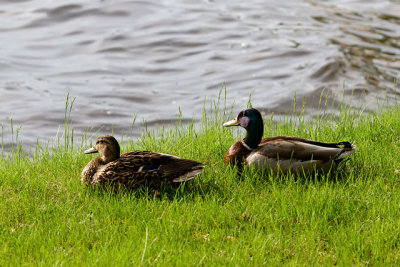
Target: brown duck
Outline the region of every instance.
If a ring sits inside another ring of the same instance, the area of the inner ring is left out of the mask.
[[[264,129],[262,117],[258,110],[252,108],[241,111],[234,120],[222,124],[226,127],[233,126],[240,126],[246,129],[247,133],[244,139],[236,142],[230,147],[225,156],[225,164],[236,164],[240,170],[243,166],[243,164],[261,169],[271,170],[275,173],[279,172],[283,173],[292,172],[292,173],[307,172],[318,170],[322,170],[326,172],[337,165],[341,161],[353,153],[357,148],[348,142],[331,143],[327,143],[300,138],[287,136],[283,136],[262,138]]]
[[[107,135],[98,137],[94,147],[85,151],[84,154],[99,153],[103,155],[95,158],[89,162],[83,170],[81,176],[82,183],[86,185],[101,185],[110,184],[116,186],[123,185],[129,188],[134,188],[140,185],[144,184],[152,186],[159,186],[162,184],[172,182],[181,182],[193,179],[196,176],[201,173],[204,168],[203,164],[192,160],[182,159],[172,155],[147,151],[134,151],[120,154],[120,147],[116,139],[112,136]]]

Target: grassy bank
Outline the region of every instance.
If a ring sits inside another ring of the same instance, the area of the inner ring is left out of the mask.
[[[202,265],[321,264],[334,265],[400,263],[400,176],[395,171],[400,168],[400,107],[394,107],[377,114],[363,114],[343,108],[339,116],[320,115],[310,122],[300,117],[287,116],[282,122],[274,123],[269,113],[264,116],[265,136],[288,135],[333,142],[349,140],[358,146],[357,152],[339,168],[338,173],[317,177],[261,177],[257,172],[247,171],[239,178],[233,169],[223,166],[223,156],[230,145],[244,135],[244,131],[222,128],[222,121],[236,117],[237,110],[231,115],[219,109],[204,115],[200,126],[182,125],[152,133],[147,131],[137,142],[125,138],[121,150],[144,149],[168,153],[204,162],[207,167],[202,175],[178,188],[163,188],[159,198],[144,190],[115,194],[102,190],[89,190],[80,184],[80,171],[93,156],[83,155],[84,146],[76,148],[58,146],[36,153],[32,158],[19,154],[0,158],[0,265],[110,265],[180,265],[197,264]]]

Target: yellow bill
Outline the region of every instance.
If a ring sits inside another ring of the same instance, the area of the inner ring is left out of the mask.
[[[235,119],[224,123],[223,125],[224,127],[237,126],[239,125],[239,122],[236,117]]]

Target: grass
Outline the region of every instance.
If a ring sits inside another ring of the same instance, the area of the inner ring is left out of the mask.
[[[89,190],[80,184],[80,172],[92,156],[84,155],[83,150],[89,146],[72,144],[73,139],[69,132],[65,147],[57,144],[39,150],[32,156],[25,156],[19,147],[16,152],[0,157],[0,265],[102,265],[162,265],[166,266],[207,265],[379,265],[400,263],[400,177],[396,170],[400,168],[400,106],[395,106],[376,113],[365,114],[342,106],[338,117],[321,113],[312,120],[307,120],[302,116],[289,115],[277,124],[269,114],[264,115],[265,136],[290,135],[330,142],[349,140],[358,146],[357,152],[341,165],[337,173],[308,177],[262,175],[252,170],[246,170],[239,178],[233,168],[224,167],[223,156],[230,145],[244,135],[244,130],[222,128],[222,122],[233,117],[238,113],[219,108],[223,103],[212,103],[211,113],[204,112],[201,122],[159,130],[155,133],[146,130],[138,141],[125,138],[121,150],[143,149],[168,153],[204,162],[206,169],[198,178],[176,188],[163,187],[159,198],[144,188],[131,193],[124,191],[115,194],[105,190]]]

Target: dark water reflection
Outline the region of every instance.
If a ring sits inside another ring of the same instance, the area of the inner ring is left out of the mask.
[[[397,94],[394,81],[399,77],[400,61],[400,4],[395,1],[350,1],[338,0],[316,1],[230,1],[191,1],[187,0],[141,1],[49,1],[29,0],[23,1],[2,1],[0,5],[0,122],[4,127],[4,143],[11,142],[10,117],[18,125],[23,125],[19,135],[26,144],[37,139],[46,140],[56,135],[59,127],[63,127],[65,102],[67,93],[77,98],[71,115],[75,132],[78,136],[86,129],[97,129],[103,126],[106,133],[114,126],[118,132],[124,129],[129,132],[134,114],[138,115],[134,134],[140,134],[143,119],[151,126],[177,121],[180,106],[184,120],[201,116],[204,99],[216,99],[222,84],[226,83],[228,104],[234,103],[237,111],[245,106],[251,93],[253,106],[280,113],[288,111],[294,95],[312,105],[318,102],[321,91],[342,95],[344,82],[346,101],[354,105],[374,105],[377,96],[393,97]]]

